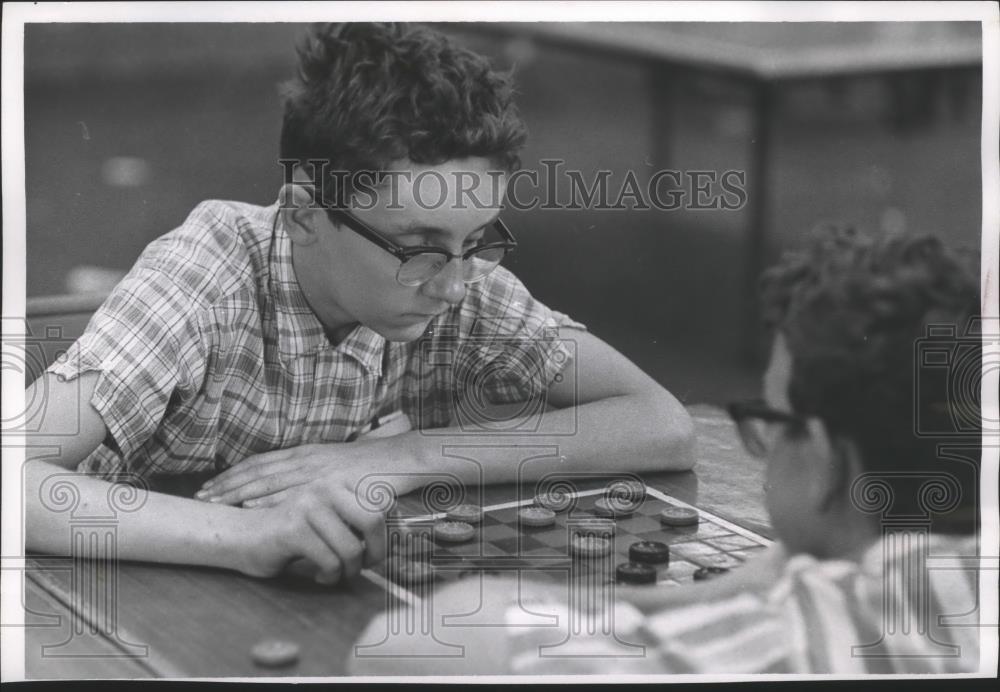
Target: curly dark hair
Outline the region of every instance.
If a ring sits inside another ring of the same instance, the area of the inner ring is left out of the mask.
[[[337,172],[383,171],[390,161],[406,158],[416,163],[433,165],[457,158],[480,156],[510,172],[520,166],[518,151],[526,141],[526,130],[514,103],[511,76],[493,70],[486,58],[455,45],[441,34],[428,29],[400,24],[347,23],[315,25],[298,48],[298,77],[283,85],[285,105],[279,152],[284,160],[326,159]]]
[[[943,468],[936,448],[941,439],[917,434],[916,417],[931,430],[947,430],[955,406],[972,407],[978,413],[978,401],[948,401],[944,384],[915,360],[918,345],[933,325],[952,325],[959,338],[980,312],[978,253],[948,250],[940,240],[931,236],[886,235],[877,238],[852,228],[829,226],[815,230],[804,250],[786,254],[782,261],[762,275],[761,290],[765,323],[783,334],[793,359],[788,395],[794,411],[823,419],[832,435],[846,436],[857,444],[867,471],[903,470],[919,472]]]

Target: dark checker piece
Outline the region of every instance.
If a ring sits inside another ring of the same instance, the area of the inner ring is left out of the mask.
[[[633,562],[619,564],[616,569],[616,577],[619,582],[629,584],[648,584],[655,583],[656,579],[656,570],[651,565]]]
[[[649,541],[640,541],[632,544],[629,548],[629,558],[631,562],[649,564],[669,564],[670,554],[669,546],[661,542]]]
[[[693,575],[693,580],[700,581],[707,580],[729,571],[728,568],[720,567],[711,566],[707,567],[702,567],[695,571]]]
[[[682,507],[669,507],[660,512],[660,519],[661,523],[667,526],[686,526],[697,525],[699,522],[699,515],[695,510]]]

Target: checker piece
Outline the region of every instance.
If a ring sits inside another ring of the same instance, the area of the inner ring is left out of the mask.
[[[670,554],[669,546],[663,543],[654,541],[639,541],[632,544],[629,548],[628,556],[630,561],[634,563],[653,564],[669,564]]]
[[[536,494],[533,499],[534,504],[547,509],[557,512],[562,512],[569,508],[573,502],[573,498],[569,493],[562,490],[553,488],[547,491]]]
[[[429,563],[414,561],[403,561],[396,564],[393,571],[393,580],[404,586],[411,584],[422,584],[432,580],[435,574],[433,567]]]
[[[629,584],[651,584],[656,582],[657,573],[655,568],[648,564],[632,562],[618,564],[616,571],[616,577],[619,582]]]
[[[692,509],[681,507],[668,507],[660,512],[659,518],[661,523],[667,526],[672,526],[677,527],[698,525],[700,518],[698,512]]]
[[[556,519],[556,513],[550,509],[543,507],[526,507],[518,511],[519,520],[522,525],[533,527],[539,527],[550,526],[554,524]]]
[[[570,546],[571,551],[578,556],[586,558],[597,558],[608,554],[611,549],[611,543],[608,539],[592,535],[582,535],[578,534],[573,536]]]
[[[729,571],[729,569],[724,567],[710,566],[705,567],[701,567],[693,573],[693,579],[697,581],[702,581],[707,580],[725,573]]]
[[[642,501],[646,496],[646,485],[641,480],[631,479],[617,483],[611,485],[612,488],[618,487],[622,487],[629,493],[631,498],[635,501]]]
[[[643,503],[647,496],[647,489],[645,485],[642,481],[635,479],[621,480],[613,482],[605,488],[605,496],[614,498],[616,502],[630,506],[633,510]]]
[[[283,640],[270,639],[261,641],[254,645],[251,651],[252,660],[258,665],[266,667],[280,667],[292,664],[299,659],[300,647],[294,642]]]
[[[429,538],[427,534],[415,534],[411,535],[403,534],[399,534],[398,543],[395,543],[394,552],[412,559],[430,559],[434,549],[433,541]]]
[[[465,542],[473,538],[476,532],[474,527],[470,524],[466,522],[452,521],[442,521],[435,524],[434,529],[434,535],[436,539],[445,542],[458,543]]]

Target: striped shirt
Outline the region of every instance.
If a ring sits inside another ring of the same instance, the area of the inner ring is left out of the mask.
[[[181,226],[149,244],[134,266],[94,315],[84,333],[48,371],[69,380],[87,371],[99,372],[91,403],[107,426],[108,436],[77,468],[106,478],[128,473],[144,477],[220,471],[250,455],[309,443],[350,441],[375,418],[401,409],[415,429],[447,427],[479,400],[463,398],[467,393],[498,404],[540,399],[574,353],[558,336],[559,327],[585,328],[534,299],[512,273],[501,267],[468,289],[465,299],[433,321],[421,340],[393,343],[361,324],[334,347],[294,278],[289,237],[283,228],[277,204],[267,207],[209,200],[197,206]]]
[[[759,673],[820,674],[960,673],[977,670],[979,652],[977,542],[976,537],[934,536],[914,532],[889,535],[871,547],[860,561],[822,560],[802,554],[785,561],[776,580],[767,589],[737,591],[706,600],[675,605],[645,615],[629,604],[616,600],[611,616],[569,614],[566,604],[552,599],[530,605],[533,613],[559,616],[559,622],[577,622],[577,634],[514,625],[525,616],[519,605],[507,609],[510,672],[524,674],[748,674]],[[613,623],[613,627],[583,626],[591,622]]]

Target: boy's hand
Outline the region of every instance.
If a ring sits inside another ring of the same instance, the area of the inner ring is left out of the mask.
[[[245,538],[239,570],[252,576],[275,577],[293,563],[308,562],[315,570],[314,579],[321,584],[334,584],[342,579],[355,577],[364,566],[372,565],[384,559],[385,535],[383,514],[364,508],[358,503],[353,492],[342,486],[313,484],[302,487],[284,502],[276,506],[247,512]]]
[[[325,471],[333,470],[350,473],[353,469],[347,459],[338,459],[330,444],[308,444],[297,447],[264,453],[248,457],[205,483],[195,495],[197,499],[223,504],[253,506],[252,500],[272,495],[307,483],[323,476]],[[269,502],[267,506],[274,506],[277,502]]]
[[[346,488],[352,492],[364,492],[358,486],[367,477],[377,478],[377,469],[385,466],[390,456],[378,440],[369,442],[310,444],[251,456],[206,482],[195,498],[207,501],[250,508],[273,507],[293,496],[295,490],[309,483],[322,480],[327,485]],[[418,485],[407,481],[403,473],[394,473],[393,484],[400,495],[413,490]],[[404,471],[401,464],[396,464],[396,471]]]

